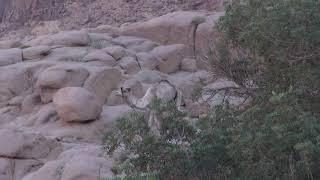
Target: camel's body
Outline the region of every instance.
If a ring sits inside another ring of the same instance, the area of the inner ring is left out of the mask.
[[[160,132],[159,132],[161,124],[156,115],[156,111],[150,108],[149,106],[154,99],[162,99],[156,93],[159,87],[160,82],[159,84],[149,87],[145,94],[142,98],[138,98],[134,96],[131,92],[123,88],[121,93],[122,95],[128,104],[133,108],[146,111],[147,112],[149,116],[148,120],[148,124],[151,129],[156,135],[160,135]],[[171,86],[172,86],[175,92],[175,96],[171,99],[166,99],[167,101],[174,100],[176,101],[176,105],[179,111],[182,111],[182,94],[180,90],[179,90],[168,81],[161,81],[167,83]]]

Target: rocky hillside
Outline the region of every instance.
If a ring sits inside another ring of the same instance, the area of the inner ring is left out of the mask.
[[[213,76],[210,72],[209,64],[195,59],[193,48],[192,33],[194,29],[194,19],[202,19],[201,23],[196,30],[196,55],[200,56],[208,43],[206,37],[215,37],[214,23],[223,13],[201,11],[199,12],[175,12],[147,21],[119,27],[106,25],[74,31],[62,31],[56,34],[39,36],[30,40],[17,41],[13,40],[0,41],[0,163],[0,180],[18,179],[27,180],[64,180],[95,179],[99,176],[110,177],[114,176],[111,170],[114,158],[104,154],[101,144],[102,132],[109,128],[113,128],[115,119],[132,110],[124,98],[119,94],[119,90],[130,90],[130,95],[141,98],[151,86],[155,89],[154,96],[168,100],[174,100],[179,92],[182,92],[185,107],[194,117],[198,117],[212,106],[222,102],[226,97],[233,106],[243,103],[244,99],[235,96],[217,93],[213,96],[204,94],[200,99],[191,98],[194,89],[199,82],[205,83],[203,89],[212,90],[230,88],[238,88],[237,84],[224,77]],[[10,20],[7,14],[1,20]],[[62,6],[60,12],[66,12]],[[8,10],[2,10],[2,14]]]
[[[102,24],[117,25],[130,22],[135,22],[152,18],[171,12],[181,10],[214,10],[221,9],[223,0],[138,0],[0,0],[1,7],[0,8],[0,37],[4,38],[20,36],[23,36],[31,33],[36,35],[56,32],[63,30],[80,29],[84,27],[95,27]]]

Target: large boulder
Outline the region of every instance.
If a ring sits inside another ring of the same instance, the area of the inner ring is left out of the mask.
[[[121,67],[123,69],[126,74],[134,74],[140,71],[140,68],[136,58],[132,57],[125,57],[123,58],[119,61],[120,68]]]
[[[17,63],[22,61],[22,50],[17,48],[12,48],[14,49],[10,49],[0,50],[0,66],[4,66]]]
[[[191,72],[195,72],[197,69],[197,61],[194,59],[188,58],[186,58],[182,60],[181,65],[181,70]]]
[[[64,31],[66,32],[61,32],[57,34],[41,36],[31,41],[26,43],[26,45],[32,46],[41,45],[47,45],[52,46],[56,45],[69,46],[85,46],[89,44],[90,43],[90,39],[88,33],[84,31]]]
[[[58,66],[51,67],[42,72],[39,76],[36,85],[37,88],[41,97],[42,102],[47,103],[51,101],[53,96],[55,92],[61,88],[75,86],[80,87],[82,86],[89,75],[89,72],[85,69],[81,67],[62,65],[56,65]]]
[[[0,129],[0,146],[1,144],[0,153],[0,157],[10,158],[17,159],[47,159],[49,160],[57,157],[57,155],[61,152],[62,148],[61,144],[54,140],[48,139],[41,135],[32,133],[28,133],[17,130],[7,129]]]
[[[50,53],[51,47],[47,46],[33,46],[35,47],[31,47],[23,49],[23,58],[24,60],[28,60],[39,59],[44,57]]]
[[[0,158],[0,179],[3,180],[21,179],[26,175],[35,171],[40,168],[43,164],[41,161],[32,159],[16,159]]]
[[[163,81],[164,76],[163,74],[157,71],[147,70],[143,70],[138,73],[134,75],[132,79],[136,80],[142,83],[152,84],[160,82],[162,79]]]
[[[56,108],[58,115],[63,121],[70,122],[84,122],[98,118],[102,110],[102,106],[97,96],[84,88],[78,87],[67,87],[61,89],[55,94],[53,98],[53,102]]]
[[[176,45],[159,46],[153,49],[150,53],[152,54],[160,60],[159,62],[159,66],[158,67],[160,72],[167,73],[172,73],[178,71],[180,67],[181,62],[184,57],[184,51],[185,45],[181,44],[174,44]]]
[[[186,47],[185,53],[189,55],[193,55],[193,33],[195,25],[199,25],[196,31],[196,50],[198,55],[203,55],[207,53],[209,47],[212,42],[208,39],[213,39],[217,37],[217,32],[215,29],[215,22],[225,13],[221,12],[192,11],[179,11],[175,12],[155,18],[149,20],[145,22],[139,22],[123,26],[120,29],[120,33],[123,35],[136,36],[146,38],[159,43],[167,45],[172,44],[185,44],[187,48]],[[206,68],[206,65],[199,61],[197,61],[199,67]]]
[[[119,60],[126,55],[126,49],[121,46],[109,46],[111,47],[107,47],[102,50],[104,51],[110,55],[116,60]]]
[[[87,47],[56,47],[51,50],[49,55],[41,59],[43,61],[59,61],[76,62],[81,62],[82,59],[88,54],[89,50],[89,48]]]
[[[121,73],[118,69],[112,68],[103,68],[91,73],[90,77],[87,79],[83,87],[94,93],[95,95],[99,97],[100,104],[104,104],[107,98],[111,93],[114,89],[118,87],[118,85],[122,79],[122,77]]]
[[[0,102],[6,100],[7,100],[15,96],[28,94],[29,92],[32,88],[35,82],[35,78],[38,70],[40,70],[43,68],[47,67],[47,64],[28,64],[20,63],[13,65],[0,67]]]
[[[130,47],[142,44],[145,40],[145,39],[140,38],[136,37],[126,36],[120,36],[115,38],[114,38],[113,42],[127,48]]]
[[[194,72],[194,73],[183,71],[177,73],[171,74],[168,78],[177,88],[181,90],[184,98],[187,99],[191,99],[196,91],[201,91],[202,87],[206,84],[210,83],[211,81],[211,76],[212,76],[209,72],[205,71],[201,70],[203,71]]]
[[[56,161],[51,161],[47,163],[38,170],[25,176],[22,180],[57,180],[61,180],[61,174],[63,170],[63,167],[64,161],[60,160],[54,160]]]
[[[21,109],[22,113],[31,113],[36,106],[40,104],[41,104],[41,99],[39,95],[35,93],[25,96],[21,104]]]
[[[21,45],[19,41],[11,40],[2,40],[4,41],[0,41],[0,49],[5,49],[16,48],[20,46]]]
[[[149,40],[142,38],[135,37],[129,36],[119,36],[113,40],[113,42],[136,52],[146,52],[151,51],[154,47],[158,46],[158,44]]]
[[[115,106],[120,105],[125,103],[125,101],[123,97],[119,93],[116,89],[115,91],[112,91],[109,97],[108,97],[106,105],[111,106]]]
[[[113,173],[109,170],[112,166],[112,161],[109,159],[104,158],[100,157],[96,157],[85,155],[81,155],[79,156],[75,156],[65,165],[61,180],[96,180],[100,178],[108,176],[108,177],[113,176]]]
[[[160,62],[158,58],[154,55],[150,53],[146,52],[142,52],[135,54],[137,55],[137,59],[139,62],[142,68],[142,69],[147,70],[154,70],[159,67]]]
[[[36,0],[1,0],[0,3],[1,3],[0,12],[0,22],[9,23],[14,23],[16,28],[17,26],[18,25],[23,26],[27,21],[34,20],[46,20],[55,19],[63,16],[64,13],[66,9],[65,8],[63,1],[49,0],[38,1]]]
[[[57,160],[51,161],[47,163],[38,170],[25,176],[22,180],[96,180],[100,178],[109,177],[113,176],[111,169],[114,161],[110,158],[105,156],[103,157],[102,149],[100,146],[88,145],[84,146],[76,146],[64,152],[59,156]]]
[[[85,62],[96,63],[94,64],[101,65],[114,66],[116,65],[116,61],[112,56],[101,50],[97,50],[97,51],[92,52],[85,56],[82,61]]]

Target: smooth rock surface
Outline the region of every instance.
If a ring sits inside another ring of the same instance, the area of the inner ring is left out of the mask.
[[[15,48],[11,49],[0,50],[0,66],[4,66],[17,63],[22,61],[22,53],[21,49]]]
[[[51,101],[53,96],[56,91],[60,89],[60,88],[73,86],[80,87],[82,86],[89,75],[88,71],[85,69],[81,67],[75,67],[70,65],[68,66],[61,66],[57,66],[51,67],[47,69],[41,73],[39,75],[36,85],[38,87],[42,102],[47,103]]]
[[[92,93],[84,88],[78,87],[68,87],[60,89],[53,97],[53,102],[56,108],[56,110],[59,116],[63,121],[68,122],[84,122],[98,118],[102,110],[102,106],[99,101],[96,95]]]
[[[46,56],[50,53],[51,47],[43,45],[44,46],[39,46],[31,47],[24,49],[23,50],[23,59],[26,60],[30,60],[42,58]]]

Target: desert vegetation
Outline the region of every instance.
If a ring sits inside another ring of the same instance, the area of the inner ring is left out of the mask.
[[[241,93],[246,94],[252,98],[251,104],[243,108],[235,108],[229,105],[228,100],[221,105],[215,107],[205,116],[195,119],[177,110],[174,102],[153,101],[151,108],[156,111],[161,122],[160,137],[154,136],[147,124],[143,113],[135,112],[118,119],[115,130],[105,133],[105,150],[109,153],[118,153],[117,162],[113,169],[114,173],[135,177],[144,173],[156,175],[151,178],[162,179],[236,179],[240,180],[259,179],[297,180],[306,179],[315,180],[320,178],[320,62],[320,2],[316,0],[234,0],[227,6],[225,16],[221,17],[218,26],[222,36],[215,46],[215,52],[208,56],[212,63],[220,68],[227,76],[231,78],[241,86]]]

